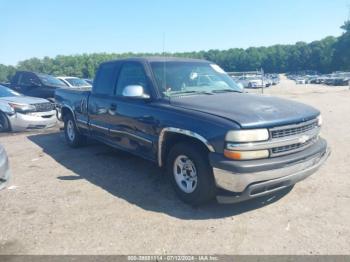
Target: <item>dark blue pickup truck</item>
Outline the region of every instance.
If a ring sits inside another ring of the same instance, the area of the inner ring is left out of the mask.
[[[162,58],[136,58],[112,61],[101,64],[95,78],[92,90],[76,90],[60,89],[56,90],[55,97],[58,108],[58,114],[65,124],[65,136],[69,146],[76,147],[82,144],[87,137],[91,137],[116,148],[127,151],[154,162],[160,167],[164,168],[181,200],[193,205],[199,205],[216,197],[220,203],[232,203],[269,194],[290,186],[314,173],[326,160],[330,152],[326,141],[319,136],[322,120],[319,111],[307,105],[274,97],[244,93],[236,83],[217,65],[207,61],[200,60],[160,57]]]

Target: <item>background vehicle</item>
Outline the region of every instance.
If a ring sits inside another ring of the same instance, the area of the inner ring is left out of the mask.
[[[53,76],[45,74],[26,71],[17,71],[15,75],[12,79],[10,84],[10,88],[21,93],[25,95],[36,97],[45,98],[49,99],[53,101],[55,89],[65,87],[67,86],[59,80]]]
[[[1,144],[0,147],[0,190],[4,188],[8,182],[8,181],[10,177],[10,173],[8,159],[6,152],[3,146]]]
[[[92,79],[88,79],[84,78],[83,80],[85,81],[92,86],[93,84],[93,80]]]
[[[296,78],[295,80],[296,84],[306,84],[306,79],[304,78]]]
[[[62,77],[57,77],[57,78],[69,87],[76,88],[81,88],[90,87],[93,86],[86,81],[82,79],[75,77],[66,77],[60,76]]]
[[[322,119],[318,110],[303,104],[274,97],[243,93],[234,81],[218,66],[208,61],[176,58],[153,58],[125,59],[100,64],[92,90],[57,89],[55,97],[63,120],[66,140],[70,146],[76,147],[82,144],[88,135],[109,145],[132,153],[157,163],[159,167],[164,167],[177,193],[182,200],[193,205],[203,204],[216,196],[221,203],[231,203],[269,194],[292,185],[314,173],[326,160],[330,152],[326,141],[319,136]]]
[[[51,102],[45,99],[37,98],[34,97],[24,96],[6,87],[0,86],[0,132],[7,131],[20,131],[30,129],[44,128],[53,126],[57,123],[56,112],[54,106]]]
[[[237,79],[237,82],[242,84],[244,87],[245,88],[259,88],[266,87],[266,84],[268,83],[263,82],[263,80],[261,76],[242,76]]]

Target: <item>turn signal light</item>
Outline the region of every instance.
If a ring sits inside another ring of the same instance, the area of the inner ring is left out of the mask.
[[[250,151],[233,151],[224,149],[224,156],[230,159],[237,160],[248,160],[257,159],[268,158],[269,156],[269,152],[268,150]]]

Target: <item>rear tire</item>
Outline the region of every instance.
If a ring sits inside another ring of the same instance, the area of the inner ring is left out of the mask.
[[[166,172],[177,194],[182,201],[193,206],[196,206],[204,204],[214,199],[216,192],[215,180],[213,174],[213,170],[209,163],[206,151],[199,146],[191,144],[179,143],[174,146],[170,151],[167,158]]]
[[[66,141],[69,146],[73,148],[76,148],[81,146],[85,144],[86,140],[86,138],[84,135],[80,134],[78,130],[74,119],[71,113],[64,117],[64,130]]]
[[[10,124],[8,119],[6,115],[2,112],[0,112],[0,132],[5,132],[10,131]]]

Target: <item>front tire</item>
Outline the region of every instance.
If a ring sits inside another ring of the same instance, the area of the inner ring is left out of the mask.
[[[166,166],[167,173],[176,192],[182,201],[193,206],[204,204],[214,199],[216,191],[215,181],[212,168],[209,164],[207,152],[197,145],[180,143],[175,145],[170,151],[167,158],[167,168]]]
[[[75,123],[75,121],[72,115],[70,114],[64,118],[64,131],[67,144],[71,147],[76,148],[81,146],[86,143],[86,138],[84,135],[80,134]]]

